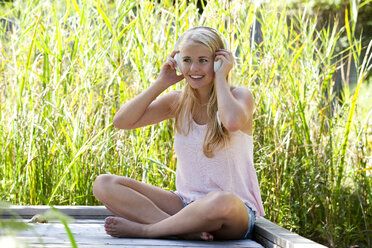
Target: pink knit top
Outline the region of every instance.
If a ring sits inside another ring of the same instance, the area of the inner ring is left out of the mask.
[[[183,197],[186,202],[188,203],[203,197],[209,192],[214,191],[229,191],[233,193],[254,210],[256,216],[261,216],[265,215],[262,202],[256,172],[253,165],[253,136],[247,134],[241,131],[230,132],[230,139],[231,143],[230,147],[217,150],[214,153],[214,157],[209,158],[204,155],[202,146],[206,125],[200,125],[192,121],[191,129],[187,136],[176,133],[174,143],[177,160],[176,183],[176,193]]]

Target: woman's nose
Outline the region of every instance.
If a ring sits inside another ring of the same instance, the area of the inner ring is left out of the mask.
[[[198,67],[196,63],[191,63],[190,67],[190,71],[197,71],[198,69]]]

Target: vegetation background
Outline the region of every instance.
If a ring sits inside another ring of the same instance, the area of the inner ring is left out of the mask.
[[[128,131],[118,131],[111,125],[114,114],[122,104],[151,84],[181,33],[194,25],[207,25],[219,29],[229,40],[236,59],[232,84],[250,88],[255,96],[256,104],[254,136],[255,140],[255,165],[258,175],[267,218],[290,230],[331,247],[372,247],[371,175],[372,161],[372,85],[368,76],[371,68],[370,16],[371,0],[359,1],[290,1],[285,3],[275,0],[260,4],[247,1],[187,1],[105,0],[25,1],[0,1],[0,198],[13,204],[100,205],[92,193],[92,184],[97,175],[104,173],[124,175],[174,191],[176,160],[173,150],[173,120],[165,121],[156,125]],[[182,88],[183,83],[179,83],[170,90]],[[254,40],[253,30],[260,33]]]

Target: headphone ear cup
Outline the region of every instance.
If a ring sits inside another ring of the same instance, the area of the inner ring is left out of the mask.
[[[214,72],[215,72],[221,67],[222,61],[220,60],[218,60],[214,62]]]
[[[176,53],[174,57],[174,60],[175,58],[177,64],[176,69],[178,72],[182,74],[181,68],[180,65],[181,65],[180,54],[178,53]]]

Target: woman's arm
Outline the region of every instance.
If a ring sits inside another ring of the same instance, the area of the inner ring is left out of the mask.
[[[230,131],[235,131],[239,130],[251,132],[254,105],[254,101],[252,93],[248,89],[236,87],[232,90],[226,79],[229,71],[230,71],[233,65],[233,57],[230,51],[225,50],[221,50],[216,52],[217,58],[222,60],[222,64],[221,68],[217,71],[215,75],[216,79],[215,85],[217,94],[217,101],[218,105],[219,117],[224,126]]]
[[[123,105],[115,115],[113,122],[114,126],[121,129],[132,129],[156,123],[169,118],[173,117],[173,113],[170,111],[172,106],[177,100],[179,95],[177,91],[168,93],[163,96],[156,99],[158,96],[170,86],[178,82],[183,79],[183,75],[177,75],[175,69],[175,62],[173,58],[176,52],[173,52],[161,69],[158,79],[148,88],[132,99]]]
[[[216,79],[216,87],[218,87],[217,92],[218,109],[219,113],[219,117],[224,126],[230,131],[245,130],[249,129],[248,123],[252,123],[254,105],[254,101],[252,93],[248,89],[244,88],[236,87],[234,89],[230,90],[228,83],[222,81],[218,83]]]

